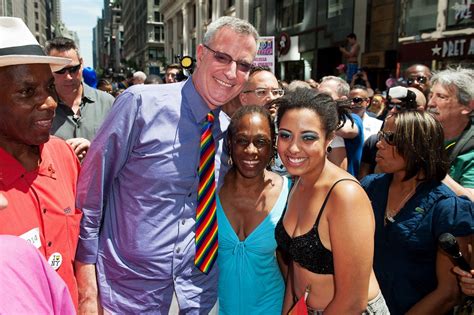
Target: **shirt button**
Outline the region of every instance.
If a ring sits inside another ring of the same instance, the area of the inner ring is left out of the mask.
[[[47,243],[48,247],[51,247],[52,246],[52,242],[50,241]]]
[[[20,174],[22,175],[19,177],[24,178],[24,174]]]
[[[43,213],[46,213],[48,211],[46,210],[48,209],[44,208],[42,209]]]
[[[192,195],[191,191],[188,195],[188,197],[191,197]]]
[[[184,218],[181,222],[182,225],[185,225],[185,220]]]
[[[180,253],[180,249],[179,246],[176,250],[176,253]]]

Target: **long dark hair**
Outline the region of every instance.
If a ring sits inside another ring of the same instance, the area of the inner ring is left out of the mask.
[[[394,144],[398,152],[404,159],[406,163],[406,174],[404,180],[410,179],[418,175],[421,170],[422,180],[435,180],[440,181],[445,178],[449,168],[449,164],[444,147],[444,134],[442,126],[430,113],[413,111],[403,111],[393,115],[395,125]]]

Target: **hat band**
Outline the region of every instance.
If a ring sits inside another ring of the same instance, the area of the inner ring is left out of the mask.
[[[42,56],[46,56],[44,52],[40,46],[38,45],[24,45],[26,46],[21,46],[4,48],[0,48],[0,56],[17,55],[29,55]]]

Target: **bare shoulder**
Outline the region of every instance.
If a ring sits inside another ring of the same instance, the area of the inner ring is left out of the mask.
[[[356,179],[352,177],[348,176],[346,178],[342,178],[335,181],[335,185],[331,193],[331,197],[329,201],[332,210],[331,213],[339,215],[348,215],[346,214],[354,215],[355,213],[362,214],[372,214],[372,207],[367,195]]]

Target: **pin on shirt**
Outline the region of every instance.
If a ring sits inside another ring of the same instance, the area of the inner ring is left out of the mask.
[[[55,270],[59,269],[62,263],[62,256],[59,252],[55,252],[49,257],[48,262],[51,267]]]

